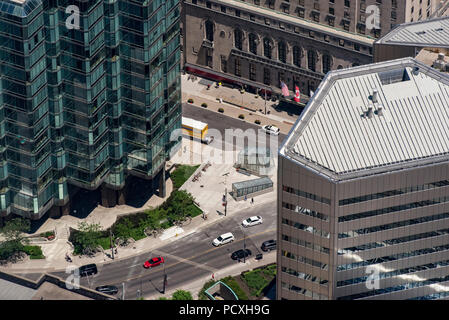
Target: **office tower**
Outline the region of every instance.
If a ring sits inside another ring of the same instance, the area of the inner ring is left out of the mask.
[[[449,76],[412,58],[403,58],[329,73],[324,80],[289,134],[279,152],[278,191],[277,299],[435,299],[449,297],[449,139]]]
[[[252,0],[248,1],[230,0],[184,0],[182,17],[183,33],[183,64],[186,71],[218,81],[228,82],[240,86],[246,86],[247,90],[254,92],[265,90],[277,94],[281,93],[281,80],[293,91],[297,85],[305,101],[315,90],[328,71],[371,63],[373,42],[390,31],[395,25],[419,19],[425,19],[439,8],[435,0],[348,0],[296,0],[292,1],[270,0]],[[449,1],[445,0],[441,6]]]
[[[179,31],[180,11],[179,1],[85,0],[70,1],[62,0],[0,0],[0,56],[1,72],[0,116],[1,174],[0,207],[2,217],[12,213],[38,220],[51,208],[51,215],[69,214],[71,189],[81,188],[91,190],[101,188],[103,205],[110,206],[124,202],[126,178],[131,175],[160,182],[160,193],[165,193],[165,161],[179,146],[179,139],[171,136],[181,125],[180,86],[180,35]]]

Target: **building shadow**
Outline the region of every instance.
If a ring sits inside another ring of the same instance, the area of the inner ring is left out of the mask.
[[[152,180],[147,180],[137,177],[133,176],[129,176],[126,182],[126,197],[125,204],[132,207],[139,208],[143,207],[154,194],[157,194],[152,185]]]
[[[101,205],[101,193],[99,188],[95,190],[78,189],[71,197],[70,202],[70,215],[76,217],[80,219],[85,219],[100,203]]]

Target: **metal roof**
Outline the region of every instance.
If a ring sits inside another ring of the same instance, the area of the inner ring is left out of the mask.
[[[273,185],[273,183],[271,179],[267,177],[263,177],[261,178],[250,180],[239,182],[234,183],[232,184],[232,188],[239,189],[252,187],[269,184]]]
[[[448,76],[411,58],[401,59],[330,72],[322,82],[300,118],[295,124],[279,153],[290,158],[333,179],[344,179],[388,170],[401,169],[407,164],[421,162],[426,159],[434,162],[442,157],[445,161],[449,160],[449,80]],[[375,88],[378,92],[378,103],[373,103],[372,96]],[[372,110],[372,118],[366,116],[370,106]],[[419,68],[417,75],[413,73],[414,68]],[[377,114],[381,107],[383,115]]]
[[[383,37],[375,42],[377,44],[396,44],[408,46],[427,47],[438,47],[449,48],[449,16],[440,18],[409,23],[402,24],[396,27]]]
[[[32,289],[0,278],[0,300],[31,300],[37,291],[38,290]]]

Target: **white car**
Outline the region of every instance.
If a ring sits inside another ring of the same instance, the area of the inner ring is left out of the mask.
[[[242,224],[244,227],[248,227],[264,223],[262,217],[258,216],[253,216],[248,218],[244,220],[243,220]]]
[[[275,135],[279,135],[280,131],[281,130],[277,127],[273,125],[266,125],[261,128],[268,134]]]
[[[235,239],[232,233],[227,233],[220,235],[220,236],[213,240],[212,244],[215,246],[219,246],[224,244],[232,242]]]

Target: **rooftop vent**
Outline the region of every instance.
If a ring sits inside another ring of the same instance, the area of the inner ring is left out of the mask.
[[[417,76],[419,73],[419,67],[414,67],[412,73],[413,75]]]
[[[433,66],[436,69],[443,71],[445,68],[446,64],[444,59],[445,57],[444,53],[439,53],[438,55],[438,59],[434,61]]]
[[[377,103],[378,101],[378,91],[377,89],[373,89],[372,97],[372,101],[373,103]]]
[[[368,112],[367,110],[366,115],[370,120],[373,116],[373,109],[372,107],[368,107]]]
[[[377,109],[376,114],[379,116],[383,116],[383,106],[381,105],[379,105]]]
[[[423,35],[427,32],[425,31],[420,31],[415,33],[418,35]]]

